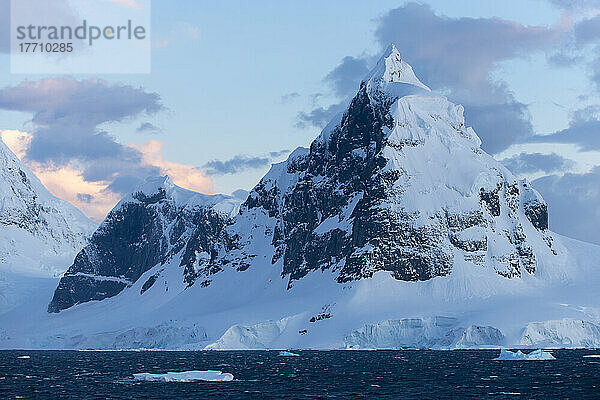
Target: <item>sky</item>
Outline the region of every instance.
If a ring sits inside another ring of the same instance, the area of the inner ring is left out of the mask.
[[[153,0],[151,6],[152,58],[150,74],[122,74],[36,75],[11,74],[7,42],[0,41],[0,132],[5,141],[54,194],[74,204],[98,222],[122,196],[148,175],[169,174],[178,185],[206,193],[230,193],[238,189],[250,190],[274,162],[282,161],[293,148],[309,145],[329,119],[343,108],[386,46],[393,41],[423,83],[465,107],[465,118],[482,139],[484,149],[505,163],[518,177],[530,179],[549,203],[551,229],[582,240],[600,242],[600,0],[520,0],[498,2],[465,0],[415,2],[405,1],[271,1]],[[8,0],[0,0],[0,38],[8,36],[6,25]],[[97,0],[118,3],[125,9],[138,7],[135,0]],[[51,0],[57,5],[69,11],[69,0]]]

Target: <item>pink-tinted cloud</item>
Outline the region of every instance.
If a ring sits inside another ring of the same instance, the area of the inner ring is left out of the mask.
[[[162,154],[164,142],[157,140],[151,140],[142,145],[132,143],[128,145],[138,151],[142,154],[142,163],[160,168],[162,174],[168,174],[174,183],[184,188],[204,193],[212,193],[214,186],[212,179],[196,167],[192,165],[188,165],[164,160]]]
[[[138,9],[143,7],[144,5],[135,0],[109,0],[110,2],[118,4],[129,8]]]
[[[0,134],[5,143],[20,159],[25,160],[26,164],[53,195],[69,202],[81,210],[90,218],[98,222],[102,220],[108,212],[120,199],[119,195],[107,190],[108,182],[87,182],[82,175],[82,171],[71,164],[61,165],[54,165],[44,164],[24,158],[29,144],[33,137],[28,133],[15,130],[2,130]]]
[[[14,130],[0,130],[0,135],[5,143],[17,156],[21,158],[52,194],[71,203],[80,209],[91,219],[100,222],[122,197],[109,189],[112,182],[105,180],[91,181],[85,180],[84,171],[74,162],[63,164],[56,164],[42,163],[25,158],[30,141],[34,138],[30,133]],[[152,140],[143,145],[131,144],[127,146],[138,151],[142,154],[141,164],[159,170],[161,174],[168,174],[177,185],[188,189],[205,193],[212,193],[214,186],[213,181],[200,170],[193,166],[164,160],[162,154],[163,142],[156,140]]]

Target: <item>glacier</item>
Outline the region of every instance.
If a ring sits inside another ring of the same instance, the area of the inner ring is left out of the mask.
[[[565,318],[560,320],[552,320],[541,322],[530,322],[525,327],[520,340],[520,344],[531,346],[561,347],[565,346],[574,347],[600,348],[600,326],[588,321]]]
[[[600,247],[556,235],[547,224],[551,208],[526,180],[520,180],[480,148],[480,140],[464,119],[464,109],[424,85],[395,47],[391,46],[362,83],[346,112],[336,117],[308,148],[297,148],[284,162],[275,164],[247,196],[203,195],[177,187],[168,177],[153,177],[121,200],[89,239],[81,243],[59,283],[55,278],[34,283],[37,295],[0,313],[0,348],[63,349],[188,349],[192,350],[440,348],[575,347],[597,345],[600,308],[597,288],[600,283]]]

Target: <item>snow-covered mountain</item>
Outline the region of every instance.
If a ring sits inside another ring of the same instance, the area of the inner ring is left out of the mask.
[[[77,209],[67,202],[52,196],[39,180],[0,139],[0,263],[3,269],[11,269],[20,272],[24,270],[52,274],[62,274],[71,262],[74,256],[83,246],[97,225],[86,217]]]
[[[144,273],[154,266],[163,265],[177,259],[182,270],[183,280],[190,286],[203,269],[219,267],[214,263],[217,256],[230,241],[223,229],[238,212],[240,201],[232,197],[221,195],[204,195],[177,187],[168,177],[150,178],[131,194],[120,201],[93,235],[89,243],[77,256],[73,264],[63,276],[48,308],[49,312],[56,312],[80,303],[114,296],[137,281]],[[157,272],[146,280],[140,294],[152,286],[161,273]]]
[[[600,248],[558,236],[548,229],[548,206],[528,182],[520,180],[480,148],[480,140],[464,120],[462,107],[429,90],[392,45],[361,85],[347,110],[333,120],[309,148],[297,148],[284,163],[275,164],[241,204],[233,197],[199,195],[176,187],[168,178],[151,179],[115,207],[63,277],[45,314],[41,301],[28,318],[0,315],[0,323],[17,317],[16,330],[5,332],[4,347],[103,348],[140,347],[225,349],[310,347],[319,348],[463,347],[507,345],[556,346],[600,344],[600,303],[597,294]],[[30,334],[32,325],[43,327],[43,334]]]
[[[308,149],[297,149],[285,163],[274,166],[251,193],[232,229],[242,237],[239,251],[232,251],[224,258],[234,263],[251,264],[251,257],[263,230],[272,244],[266,250],[273,263],[281,258],[283,262],[282,274],[289,278],[289,285],[316,270],[332,269],[340,283],[371,277],[378,271],[388,271],[396,280],[421,281],[449,274],[456,263],[464,261],[510,278],[535,273],[538,264],[560,256],[561,251],[548,229],[547,206],[539,194],[525,181],[519,181],[498,162],[480,149],[480,141],[472,129],[465,126],[463,108],[432,92],[416,78],[410,66],[400,58],[399,52],[393,46],[361,86],[346,112],[331,123]]]
[[[12,306],[19,294],[12,279],[16,274],[33,278],[60,276],[72,262],[74,257],[82,248],[97,225],[70,204],[51,195],[38,179],[0,139],[0,312]]]

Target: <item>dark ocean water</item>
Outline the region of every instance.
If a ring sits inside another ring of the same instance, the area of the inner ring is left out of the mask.
[[[408,351],[299,351],[300,357],[282,357],[275,351],[235,352],[88,352],[66,351],[0,351],[0,398],[123,399],[183,399],[190,398],[259,399],[263,398],[286,399],[483,399],[553,398],[600,399],[600,358],[587,358],[583,355],[600,353],[588,350],[553,350],[556,361],[493,361],[500,351]],[[140,372],[163,373],[169,371],[202,370],[215,369],[234,374],[233,382],[195,382],[183,383],[139,382],[133,380],[132,374]],[[29,355],[30,359],[18,359],[22,355]]]

